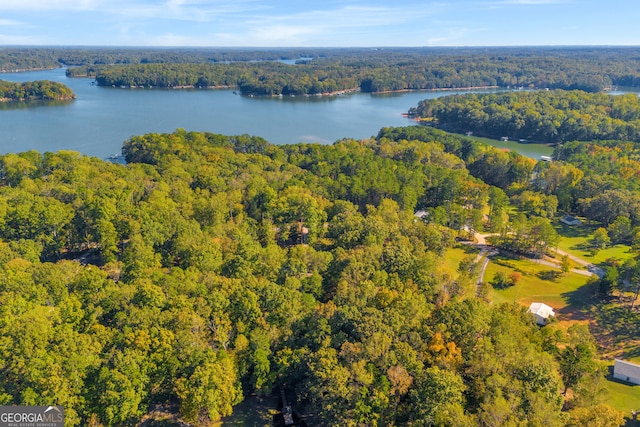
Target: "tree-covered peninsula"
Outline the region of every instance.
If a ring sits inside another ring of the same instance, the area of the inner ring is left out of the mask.
[[[0,80],[0,102],[21,101],[34,101],[38,100],[53,101],[65,101],[75,99],[76,96],[70,88],[61,83],[46,80],[17,83]]]
[[[184,57],[172,51],[164,57],[157,50],[143,58],[139,52],[128,60],[117,56],[111,64],[87,58],[84,64],[68,69],[68,76],[94,76],[100,85],[123,87],[199,87],[232,86],[247,94],[262,95],[309,95],[357,89],[369,93],[410,90],[429,90],[480,87],[511,87],[565,89],[598,92],[617,85],[636,86],[640,85],[640,77],[634,57],[638,53],[636,48],[467,48],[463,49],[425,48],[392,48],[388,49],[324,49],[300,51],[297,57],[294,52],[287,52],[294,59],[309,55],[311,59],[299,60],[296,65],[277,62],[264,56],[258,61],[235,60],[219,61],[220,56],[212,52],[207,56],[194,56],[194,51],[184,52]],[[74,63],[82,63],[82,54],[75,54]]]
[[[378,49],[352,48],[332,49],[328,48],[284,49],[140,48],[41,48],[0,48],[0,71],[32,70],[66,66],[70,77],[85,76],[96,77],[100,85],[132,87],[202,87],[231,86],[247,94],[266,95],[309,95],[357,89],[369,93],[390,91],[450,89],[476,87],[574,89],[597,92],[617,86],[640,87],[640,74],[637,68],[638,47],[563,47],[423,48],[390,48]]]
[[[360,141],[345,139],[330,145],[302,144],[277,147],[258,137],[186,132],[133,136],[124,145],[125,166],[69,152],[8,154],[0,157],[0,403],[64,405],[67,426],[133,426],[158,407],[191,425],[204,425],[227,414],[246,397],[285,394],[308,425],[429,425],[452,426],[521,425],[572,426],[592,421],[620,425],[624,416],[600,399],[604,374],[587,328],[577,326],[567,331],[539,328],[524,307],[515,303],[489,304],[477,291],[473,254],[451,267],[446,257],[458,238],[484,228],[503,236],[500,246],[524,253],[544,252],[557,236],[550,225],[558,173],[531,178],[537,162],[479,144],[469,139],[420,126],[381,130],[378,137]],[[535,197],[545,202],[548,209],[536,209]]]
[[[484,94],[469,94],[450,96],[424,100],[416,107],[409,110],[409,114],[441,128],[460,133],[469,132],[498,139],[502,137],[533,142],[554,143],[564,141],[620,140],[640,141],[640,98],[635,94],[617,96],[600,93],[595,94],[578,91],[524,91]]]

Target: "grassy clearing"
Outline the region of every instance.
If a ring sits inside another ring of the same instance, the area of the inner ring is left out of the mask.
[[[523,275],[518,283],[505,289],[495,289],[491,287],[489,293],[490,300],[497,303],[504,302],[516,302],[527,306],[532,302],[543,302],[555,309],[560,319],[566,314],[570,314],[572,319],[582,311],[589,298],[588,293],[582,289],[589,279],[576,273],[561,274],[558,269],[538,264],[532,260],[515,258],[503,255],[494,256],[488,266],[485,275],[485,282],[490,282],[497,272],[502,272],[507,275],[515,271]]]
[[[605,302],[595,300],[595,290],[588,283],[587,277],[574,273],[558,275],[558,270],[538,264],[530,260],[504,256],[496,256],[486,269],[485,281],[490,281],[494,274],[501,271],[507,275],[515,271],[523,275],[515,286],[504,289],[494,289],[490,287],[489,297],[492,302],[514,301],[526,306],[534,301],[544,302],[555,309],[559,322],[553,326],[564,329],[574,322],[588,322],[591,330],[599,345],[601,357],[610,359],[617,356],[640,364],[640,313],[631,311],[616,300]],[[640,410],[640,386],[633,386],[610,380],[606,384],[607,392],[606,403],[628,414],[633,410]],[[640,427],[640,423],[629,420],[625,427]]]
[[[462,260],[471,255],[476,255],[479,251],[475,248],[471,246],[461,245],[453,248],[448,249],[444,257],[444,265],[448,267],[457,274],[457,270],[459,265]]]
[[[611,379],[606,382],[606,388],[608,392],[607,397],[607,404],[617,409],[625,412],[629,415],[632,411],[636,411],[640,410],[640,386],[636,386],[623,383],[616,380],[611,380]],[[626,424],[630,426],[635,424]]]
[[[589,315],[592,320],[591,330],[593,335],[597,338],[603,356],[612,359],[616,357],[638,363],[640,363],[640,313],[635,310],[629,310],[628,306],[622,305],[616,300],[591,306]]]
[[[501,255],[495,257],[486,270],[485,281],[490,282],[494,275],[500,271],[507,275],[517,271],[523,276],[515,286],[504,289],[495,289],[490,286],[489,297],[492,302],[514,301],[526,306],[535,301],[544,302],[555,309],[559,322],[553,326],[564,329],[574,322],[586,322],[598,343],[600,356],[611,361],[615,357],[622,358],[640,364],[640,312],[629,309],[629,302],[614,298],[607,300],[598,299],[595,287],[588,284],[588,278],[575,273],[559,274],[559,270],[536,263],[530,260]],[[628,246],[618,245],[600,251],[593,256],[587,246],[597,226],[586,224],[582,226],[571,227],[559,224],[556,228],[561,237],[559,248],[595,264],[601,264],[613,258],[623,261],[633,256]],[[640,386],[633,386],[609,379],[606,383],[607,392],[606,403],[630,416],[632,410],[640,410]],[[640,422],[629,419],[625,427],[640,427]]]
[[[512,140],[506,141],[507,142],[483,137],[471,136],[470,138],[482,143],[501,149],[512,151],[515,151],[524,156],[536,159],[540,159],[541,155],[551,156],[553,154],[554,148],[544,144],[533,143],[527,144]]]
[[[634,256],[630,251],[629,245],[615,245],[599,251],[594,254],[591,251],[589,244],[594,232],[600,226],[593,224],[584,224],[576,226],[568,226],[558,222],[555,227],[557,232],[561,237],[558,248],[595,264],[601,264],[611,259],[615,259],[623,261]]]
[[[453,277],[457,279],[459,275],[458,269],[460,262],[466,258],[471,256],[475,257],[480,251],[475,247],[467,245],[460,245],[456,247],[448,249],[444,257],[444,261],[441,267],[442,267],[453,273]],[[464,296],[469,298],[475,296],[476,290],[476,278],[474,277],[469,282],[463,283],[464,289]]]

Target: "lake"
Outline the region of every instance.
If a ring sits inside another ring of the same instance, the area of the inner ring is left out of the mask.
[[[0,74],[0,79],[17,82],[37,80],[49,80],[61,82],[70,87],[78,97],[74,102],[57,105],[39,105],[20,107],[14,104],[0,104],[0,153],[34,150],[40,151],[75,150],[84,154],[103,158],[120,153],[123,142],[132,136],[153,132],[164,133],[180,128],[190,131],[205,131],[229,135],[246,134],[261,136],[273,144],[287,144],[306,142],[329,144],[343,138],[361,139],[375,136],[382,127],[412,125],[416,122],[402,115],[423,100],[466,91],[409,92],[386,94],[366,94],[362,93],[325,97],[248,97],[236,95],[233,90],[220,90],[122,89],[92,85],[92,80],[84,78],[67,78],[64,69],[54,70]],[[534,158],[551,154],[552,149],[548,146],[496,141],[496,146],[512,149]]]

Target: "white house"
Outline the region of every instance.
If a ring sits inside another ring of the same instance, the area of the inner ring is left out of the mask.
[[[614,363],[613,374],[614,378],[622,381],[638,385],[640,385],[640,365],[618,359],[615,359]]]
[[[553,309],[549,306],[543,303],[538,302],[534,302],[530,304],[528,311],[534,315],[536,319],[536,323],[542,326],[546,325],[547,322],[550,317],[554,317],[555,313]]]
[[[419,210],[414,213],[414,217],[419,218],[417,219],[422,219],[429,216],[429,212],[425,210]]]

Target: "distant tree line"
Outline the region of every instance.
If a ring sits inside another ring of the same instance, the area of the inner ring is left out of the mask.
[[[61,83],[43,80],[29,82],[17,83],[0,80],[0,102],[17,101],[50,100],[70,100],[75,98],[75,95],[71,89]]]
[[[100,86],[151,87],[159,88],[194,87],[198,88],[217,87],[229,87],[238,88],[242,93],[260,95],[294,95],[317,94],[356,89],[359,81],[343,69],[328,67],[313,69],[298,65],[289,65],[277,62],[269,62],[251,63],[244,62],[227,64],[152,64],[96,66],[68,69],[68,75],[73,76],[93,75]]]
[[[632,48],[567,48],[563,49],[525,48],[497,48],[486,50],[468,48],[459,50],[443,49],[335,49],[300,51],[298,56],[288,51],[288,57],[298,58],[308,55],[314,59],[294,65],[272,64],[276,55],[263,53],[255,56],[257,63],[248,63],[248,52],[238,51],[236,56],[229,52],[204,54],[198,51],[151,51],[146,57],[140,51],[134,55],[116,51],[99,60],[88,52],[73,52],[73,57],[66,58],[68,65],[80,63],[81,67],[68,70],[68,76],[97,76],[99,84],[122,86],[170,87],[199,86],[198,79],[205,78],[210,83],[218,73],[228,76],[227,84],[253,94],[313,94],[332,89],[341,90],[356,88],[364,92],[376,92],[410,90],[426,90],[477,87],[576,89],[595,93],[617,85],[640,86],[640,74],[632,57],[638,52]],[[165,63],[166,73],[158,72],[158,68],[149,65]],[[321,88],[313,83],[334,80]]]
[[[325,55],[327,50],[317,49],[244,49],[218,48],[214,49],[206,48],[155,48],[101,47],[83,48],[61,47],[35,47],[29,48],[5,47],[0,49],[0,72],[8,72],[58,68],[64,66],[78,66],[155,63],[202,63],[248,61],[266,61],[289,60],[312,57],[321,57]]]
[[[456,95],[421,101],[416,108],[410,109],[409,114],[425,119],[429,123],[448,130],[461,133],[470,131],[480,135],[496,138],[504,137],[539,142],[551,142],[580,140],[585,141],[614,139],[640,141],[640,98],[634,94],[616,96],[599,93],[595,94],[578,91],[553,90],[555,91],[535,91]]]

